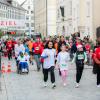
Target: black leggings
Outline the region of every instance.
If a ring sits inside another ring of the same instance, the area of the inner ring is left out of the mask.
[[[76,82],[79,83],[82,76],[83,71],[84,67],[84,64],[80,66],[79,64],[76,64]]]
[[[55,81],[55,80],[54,67],[55,66],[50,67],[49,69],[43,69],[44,77],[44,82],[47,82],[48,78],[48,72],[50,72],[51,78],[51,82],[54,83]]]
[[[100,85],[100,66],[98,64],[97,69],[97,85]]]
[[[9,60],[12,59],[12,51],[10,49],[8,52],[8,58]]]

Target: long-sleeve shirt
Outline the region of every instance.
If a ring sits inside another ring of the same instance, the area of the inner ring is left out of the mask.
[[[61,71],[62,70],[68,70],[68,61],[70,60],[70,56],[68,52],[60,52],[57,57],[57,63],[59,66]]]
[[[84,60],[84,62],[87,62],[87,57],[86,52],[82,52],[84,53],[82,54],[77,55],[77,52],[76,52],[72,61],[72,63],[76,61],[78,55],[78,60]]]
[[[56,50],[55,49],[44,49],[44,50],[41,56],[42,58],[45,58],[44,60],[43,67],[44,67],[44,69],[49,69],[50,67],[55,66],[55,57],[56,57]],[[46,57],[46,58],[45,58]]]

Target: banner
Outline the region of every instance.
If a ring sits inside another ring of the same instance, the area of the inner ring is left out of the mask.
[[[9,28],[13,27],[11,28],[16,27],[17,28],[21,27],[25,27],[25,21],[23,20],[0,20],[0,28]]]

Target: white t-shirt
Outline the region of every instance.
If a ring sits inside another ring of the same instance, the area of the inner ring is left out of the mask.
[[[43,67],[44,69],[48,69],[52,66],[55,66],[55,63],[56,51],[55,49],[44,49],[44,50],[41,56],[44,57],[48,55],[50,56],[45,59],[44,60]]]
[[[21,62],[26,62],[25,56],[21,57],[22,56],[18,56],[17,60]]]
[[[57,57],[57,63],[59,64],[60,70],[68,70],[68,61],[70,60],[70,56],[68,52],[60,52]]]

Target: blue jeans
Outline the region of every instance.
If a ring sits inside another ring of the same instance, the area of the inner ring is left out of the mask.
[[[19,65],[19,70],[24,69],[28,69],[28,65],[27,62],[20,62]]]
[[[37,66],[37,68],[39,71],[41,67],[40,58],[40,54],[34,54],[34,58],[36,62]]]

